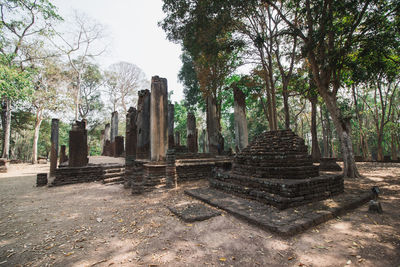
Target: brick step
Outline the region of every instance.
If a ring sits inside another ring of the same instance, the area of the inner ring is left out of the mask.
[[[123,177],[125,176],[125,172],[115,172],[113,173],[108,173],[103,175],[103,179],[106,179],[116,177]]]
[[[303,179],[318,176],[318,166],[305,166],[283,167],[271,167],[249,166],[244,165],[242,166],[233,165],[233,173],[240,175],[246,175],[253,176],[259,178],[280,178],[299,179]]]
[[[229,174],[227,175],[221,175],[213,179],[215,179],[228,184],[232,184],[246,188],[256,189],[260,191],[279,195],[283,197],[293,198],[300,197],[309,197],[315,194],[326,194],[326,192],[338,192],[343,190],[342,175],[335,175],[319,176],[314,178],[299,180],[301,179],[268,179],[252,178],[252,177]]]
[[[118,183],[123,183],[124,181],[124,177],[122,176],[118,176],[116,177],[104,179],[102,181],[103,184]]]
[[[110,169],[105,169],[104,172],[106,174],[112,173],[123,172],[125,171],[125,168],[108,168]]]
[[[242,197],[259,201],[266,204],[272,205],[280,209],[284,209],[288,207],[287,203],[289,203],[289,198],[285,198],[278,195],[272,194],[267,192],[259,191],[254,189],[239,185],[220,181],[221,180],[211,179],[209,181],[211,187],[229,193]]]
[[[312,192],[307,195],[292,197],[283,196],[278,193],[275,194],[267,191],[265,191],[260,188],[252,188],[242,185],[223,181],[215,179],[210,179],[210,186],[214,188],[246,198],[256,200],[263,203],[267,204],[272,205],[280,209],[285,209],[289,207],[293,207],[303,205],[310,202],[322,200],[334,195],[341,193],[343,190],[343,188],[336,188],[331,191],[327,191],[323,190],[318,192]]]

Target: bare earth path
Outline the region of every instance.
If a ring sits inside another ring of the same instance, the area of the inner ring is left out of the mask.
[[[206,221],[187,224],[172,215],[165,205],[195,200],[183,194],[183,189],[206,184],[206,181],[182,184],[178,190],[167,191],[163,189],[138,196],[133,196],[120,185],[105,186],[100,183],[79,184],[52,188],[36,188],[34,173],[48,171],[48,165],[37,165],[18,165],[18,170],[0,176],[0,266],[184,266],[383,266],[400,266],[400,163],[383,168],[373,164],[360,164],[361,171],[367,178],[352,182],[347,181],[346,187],[359,185],[369,189],[373,185],[378,185],[383,192],[381,197],[384,213],[380,215],[367,213],[367,204],[352,212],[309,230],[292,238],[282,238],[241,221],[225,213]]]

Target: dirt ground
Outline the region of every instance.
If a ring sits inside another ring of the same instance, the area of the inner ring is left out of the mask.
[[[181,184],[178,189],[169,191],[162,189],[134,197],[120,185],[107,186],[100,183],[79,184],[60,187],[35,187],[35,173],[48,171],[48,165],[35,165],[23,164],[10,168],[9,174],[0,174],[0,266],[210,266],[396,266],[400,266],[400,164],[389,165],[364,163],[358,166],[366,178],[346,182],[346,186],[358,186],[369,188],[373,185],[378,185],[382,192],[380,199],[384,210],[384,214],[372,214],[367,212],[367,204],[349,213],[290,238],[284,238],[257,228],[226,213],[208,220],[189,224],[181,221],[167,209],[166,205],[185,202],[198,202],[182,193],[184,189],[205,185],[205,181]]]

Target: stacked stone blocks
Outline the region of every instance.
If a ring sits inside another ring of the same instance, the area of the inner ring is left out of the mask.
[[[257,137],[251,144],[235,157],[231,173],[220,173],[210,180],[210,185],[215,188],[252,199],[255,199],[282,209],[300,205],[314,201],[321,200],[340,193],[344,190],[342,175],[329,175],[319,176],[318,166],[313,165],[311,157],[307,153],[307,148],[303,139],[294,134],[291,130],[282,130],[266,132]]]

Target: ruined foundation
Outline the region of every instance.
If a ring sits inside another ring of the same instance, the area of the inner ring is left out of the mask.
[[[344,191],[343,178],[341,175],[327,175],[319,176],[318,166],[313,165],[311,157],[307,153],[307,148],[304,143],[304,140],[297,136],[290,130],[266,132],[257,137],[251,144],[235,157],[231,173],[220,173],[210,180],[210,185],[214,188],[272,205],[280,209],[301,205],[311,202],[328,198],[332,196],[340,193]]]

